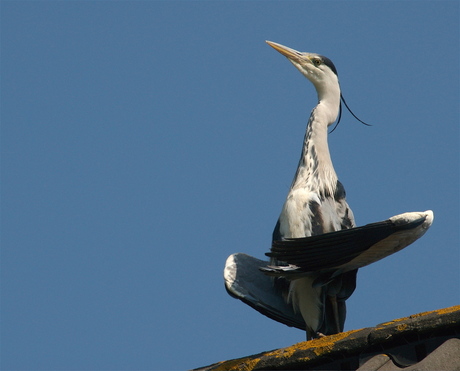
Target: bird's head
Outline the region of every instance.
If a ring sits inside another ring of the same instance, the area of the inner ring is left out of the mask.
[[[330,59],[321,55],[314,53],[310,53],[300,52],[288,47],[269,41],[265,41],[272,47],[283,55],[306,77],[314,84],[317,92],[319,101],[326,109],[328,125],[331,125],[338,115],[337,126],[340,121],[341,113],[341,105],[340,101],[342,100],[349,112],[360,122],[367,126],[371,126],[358,118],[351,110],[347,104],[341,93],[337,72],[336,68]]]
[[[277,43],[266,41],[268,45],[269,45],[286,57],[303,75],[313,83],[317,91],[319,99],[320,100],[327,98],[337,100],[340,102],[340,89],[337,71],[331,60],[318,54],[301,52],[295,50]]]

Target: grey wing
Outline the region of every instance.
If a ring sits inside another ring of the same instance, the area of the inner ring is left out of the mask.
[[[261,270],[268,275],[290,277],[296,278],[303,274],[314,274],[332,272],[344,272],[363,267],[394,253],[404,248],[422,236],[431,225],[433,220],[433,212],[429,210],[424,212],[416,212],[406,213],[394,216],[385,221],[374,223],[359,227],[337,231],[311,237],[287,239],[280,241],[274,241],[270,253],[265,254],[273,258],[285,262],[290,265],[277,267],[265,267]]]
[[[272,278],[260,273],[258,268],[268,264],[268,261],[263,261],[248,255],[240,253],[230,255],[225,263],[224,276],[225,286],[228,293],[232,296],[242,301],[266,316],[272,319],[291,327],[295,327],[305,331],[305,323],[301,315],[293,310],[293,307],[287,303],[277,289],[273,284]]]
[[[275,260],[280,260],[289,264],[282,266],[268,266],[259,268],[266,274],[277,277],[281,276],[285,280],[301,278],[304,274],[315,278],[313,287],[323,287],[323,295],[336,298],[337,306],[337,314],[335,314],[330,301],[323,296],[322,305],[324,316],[318,331],[324,334],[330,334],[343,331],[346,312],[346,306],[345,302],[352,294],[356,286],[356,275],[358,269],[379,260],[404,248],[422,236],[431,225],[433,220],[433,214],[430,210],[423,212],[415,212],[402,214],[392,217],[385,221],[371,224],[363,227],[344,229],[337,231],[309,237],[274,241],[271,251],[268,255]],[[345,207],[344,220],[350,220],[350,213]]]

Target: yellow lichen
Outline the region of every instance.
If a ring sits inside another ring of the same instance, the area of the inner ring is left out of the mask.
[[[312,340],[310,347],[317,357],[318,356],[330,353],[334,349],[334,345],[338,342],[346,338],[352,334],[357,332],[361,330],[353,330],[345,332],[316,339]]]
[[[324,354],[329,352],[333,350],[335,343],[346,338],[352,334],[361,330],[352,330],[345,332],[341,333],[327,336],[295,344],[291,346],[284,348],[265,353],[264,356],[270,357],[283,358],[288,358],[292,356],[296,351],[303,350],[311,350],[317,355]],[[308,357],[303,357],[302,359],[308,360]]]
[[[382,327],[394,324],[398,322],[421,317],[432,314],[446,314],[458,311],[460,311],[460,305],[456,305],[458,306],[454,306],[442,309],[424,312],[397,319],[387,322],[383,323],[378,326],[379,328]]]
[[[306,350],[311,349],[316,356],[323,354],[326,354],[332,351],[336,342],[344,339],[350,335],[361,330],[350,330],[352,331],[345,332],[295,344],[291,346],[263,353],[263,357],[271,358],[281,358],[288,359],[293,356],[294,353],[300,350]],[[260,362],[260,358],[252,358],[248,357],[230,361],[224,362],[224,364],[219,364],[219,367],[215,370],[235,370],[250,371]],[[308,361],[310,357],[302,357],[302,361]]]
[[[396,327],[398,331],[403,331],[407,329],[408,327],[408,325],[406,324],[401,324]]]
[[[252,371],[259,363],[262,357],[266,357],[283,358],[287,359],[294,355],[294,353],[300,350],[311,350],[317,356],[328,354],[333,350],[336,343],[361,330],[353,330],[341,333],[295,344],[291,346],[263,353],[260,357],[246,357],[238,359],[221,362],[213,369],[218,370]],[[406,323],[400,323],[400,322],[432,314],[436,314],[443,315],[460,311],[460,305],[432,311],[424,312],[417,314],[383,323],[377,326],[374,331],[384,330],[385,327],[396,324],[397,331],[405,331],[410,325]],[[307,361],[311,358],[303,356],[299,360]]]
[[[377,327],[378,330],[379,328],[395,324],[395,323],[403,321],[408,319],[410,317],[405,317],[403,318],[397,319],[383,323],[379,324]]]
[[[446,314],[458,311],[460,311],[460,305],[456,305],[458,306],[454,306],[437,310],[425,312],[417,314],[410,316],[412,318],[422,316],[433,313],[434,314]]]
[[[247,358],[243,358],[232,360],[220,362],[219,365],[213,370],[220,371],[228,371],[232,370],[245,371],[252,371],[260,361],[260,358],[255,358],[245,357]]]
[[[404,317],[380,324],[376,327],[374,331],[384,330],[388,326],[396,324],[400,322],[406,321],[411,319],[423,317],[429,315],[435,314],[440,315],[444,315],[446,314],[460,311],[460,304],[459,306],[455,306],[447,308],[431,311],[424,312],[412,315],[408,317]],[[407,324],[400,324],[395,327],[399,331],[403,331],[405,330],[410,326]]]
[[[296,345],[294,345],[276,350],[266,353],[267,356],[272,356],[276,358],[287,358],[291,357],[296,350],[297,350]]]

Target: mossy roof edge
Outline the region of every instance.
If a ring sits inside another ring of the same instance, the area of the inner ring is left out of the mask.
[[[417,314],[383,323],[373,327],[349,331],[295,344],[291,346],[236,359],[221,362],[195,370],[206,371],[232,370],[247,371],[269,369],[280,369],[301,364],[306,366],[320,363],[325,360],[357,354],[377,344],[388,343],[409,334],[419,334],[438,332],[446,328],[454,326],[460,326],[460,305]]]

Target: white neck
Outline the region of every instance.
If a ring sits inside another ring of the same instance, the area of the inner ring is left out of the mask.
[[[318,97],[319,102],[317,108],[321,107],[320,111],[322,116],[318,119],[327,124],[328,126],[335,122],[338,115],[340,104],[341,95],[338,80],[331,81],[320,85],[314,84],[317,91]]]
[[[315,191],[319,191],[323,196],[328,195],[333,195],[335,191],[338,179],[333,166],[328,147],[327,134],[328,127],[336,120],[338,113],[340,101],[340,92],[335,96],[321,97],[318,91],[318,96],[320,101],[316,107],[312,111],[305,135],[301,158],[300,159],[298,169],[293,182],[291,188],[305,187]]]

